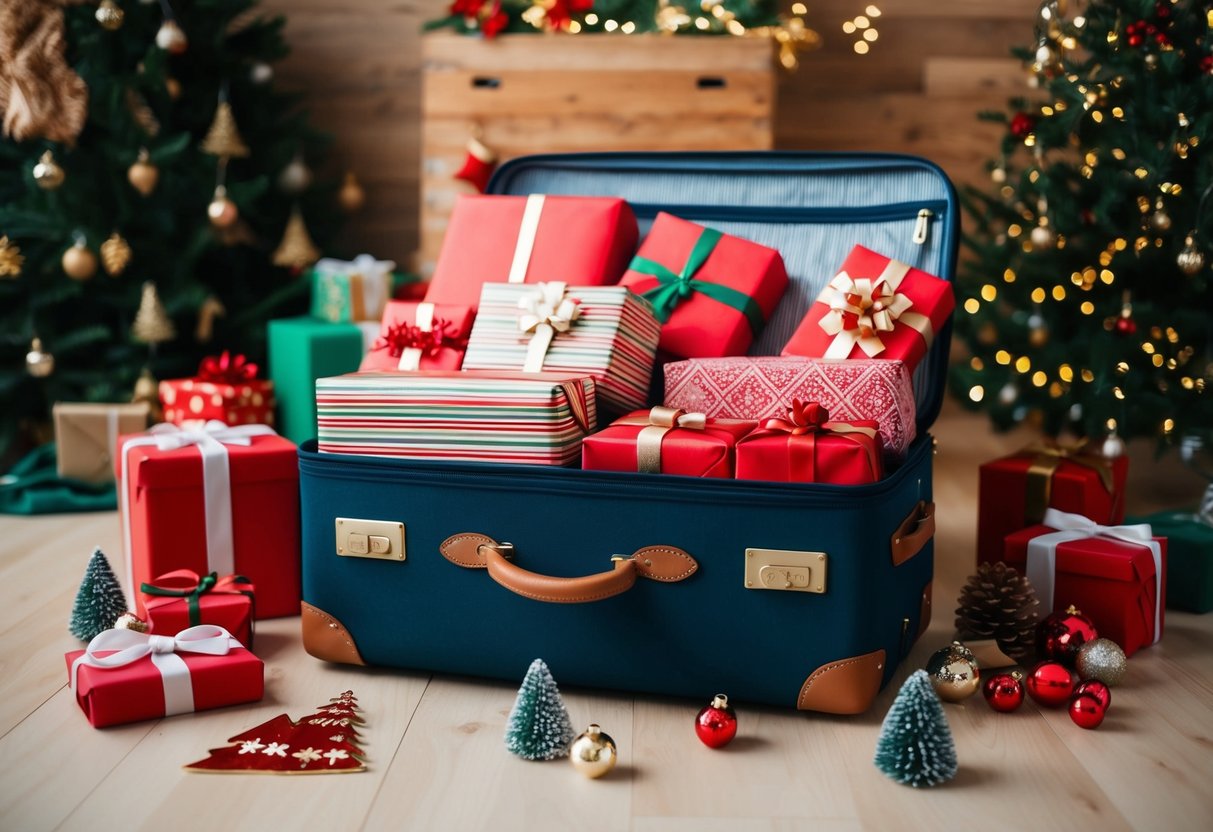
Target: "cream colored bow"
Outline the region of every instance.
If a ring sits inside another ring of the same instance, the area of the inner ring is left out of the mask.
[[[929,317],[909,311],[914,301],[897,290],[911,267],[891,259],[877,278],[853,278],[845,271],[839,272],[816,299],[831,308],[819,323],[822,329],[834,338],[824,358],[847,358],[856,344],[869,357],[875,357],[886,349],[879,333],[893,332],[898,321],[921,333],[928,344],[934,339]]]
[[[579,301],[566,295],[568,285],[563,282],[536,283],[533,292],[529,292],[519,300],[518,328],[521,333],[530,336],[523,372],[541,372],[547,352],[557,332],[568,332],[580,315]]]

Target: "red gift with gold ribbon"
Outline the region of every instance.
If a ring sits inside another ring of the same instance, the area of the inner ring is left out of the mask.
[[[900,359],[912,371],[933,343],[935,334],[947,323],[955,304],[953,290],[949,282],[856,244],[841,268],[813,303],[801,324],[783,349],[783,354],[832,359],[861,358]]]
[[[794,399],[786,418],[768,419],[760,423],[760,428],[738,442],[736,449],[736,478],[785,482],[816,482],[843,485],[859,485],[878,481],[883,476],[882,453],[878,422],[873,421],[831,422],[825,407],[817,403],[804,403]]]
[[[142,604],[151,633],[163,635],[174,634],[187,628],[204,624],[216,625],[224,628],[246,647],[252,648],[255,586],[245,577],[233,574],[220,577],[214,572],[202,576],[190,569],[179,569],[161,575],[150,582],[141,584]]]
[[[752,431],[757,425],[755,421],[710,419],[701,413],[689,413],[684,410],[658,406],[648,411],[639,410],[615,421],[604,430],[585,438],[582,448],[582,469],[667,474],[697,477],[732,478],[734,469],[734,450],[738,441]]]
[[[979,562],[995,562],[1003,559],[1004,540],[1009,534],[1042,522],[1048,508],[1084,516],[1097,523],[1115,525],[1124,521],[1124,490],[1129,461],[1125,455],[1110,459],[1081,445],[1068,446],[1039,441],[1011,455],[984,464],[980,467],[977,553]]]
[[[442,305],[426,302],[390,301],[383,314],[380,335],[363,359],[359,368],[359,372],[384,370],[457,370],[461,368],[474,317],[473,308],[464,306]]]
[[[159,383],[159,395],[163,408],[165,421],[178,426],[214,420],[232,426],[247,424],[274,424],[275,401],[272,381],[257,378],[260,368],[241,354],[234,354],[224,351],[221,355],[204,358],[193,378],[164,380]]]

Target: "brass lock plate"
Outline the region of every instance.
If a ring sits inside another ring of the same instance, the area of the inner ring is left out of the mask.
[[[399,522],[348,518],[335,518],[335,542],[336,552],[339,556],[401,561],[406,560],[405,539],[405,525]]]
[[[827,586],[827,555],[823,552],[746,548],[745,555],[744,586],[749,589],[775,590],[824,594]]]

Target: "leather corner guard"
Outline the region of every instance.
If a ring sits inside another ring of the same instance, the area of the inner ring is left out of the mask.
[[[929,581],[924,588],[921,599],[919,628],[914,640],[916,641],[923,635],[928,628],[930,624],[932,613],[932,601],[933,581]]]
[[[303,643],[307,653],[324,661],[365,666],[366,662],[362,658],[352,637],[344,626],[333,616],[305,602],[301,602],[302,629]]]
[[[886,652],[882,649],[870,653],[829,663],[818,668],[805,680],[797,700],[797,709],[844,715],[858,714],[867,710],[879,692],[885,664]]]
[[[894,532],[891,538],[891,557],[894,566],[899,566],[918,554],[935,533],[935,506],[933,502],[919,501],[911,512]]]

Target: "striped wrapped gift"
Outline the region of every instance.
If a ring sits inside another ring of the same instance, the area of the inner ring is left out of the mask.
[[[557,282],[531,284],[484,284],[463,367],[467,370],[501,370],[544,371],[590,375],[595,379],[598,402],[606,409],[625,413],[645,406],[661,328],[648,301],[619,286],[571,286]]]
[[[359,373],[320,379],[316,382],[319,452],[392,457],[557,465],[568,466],[578,462],[583,438],[596,428],[595,385],[586,375],[554,373],[415,371]]]

